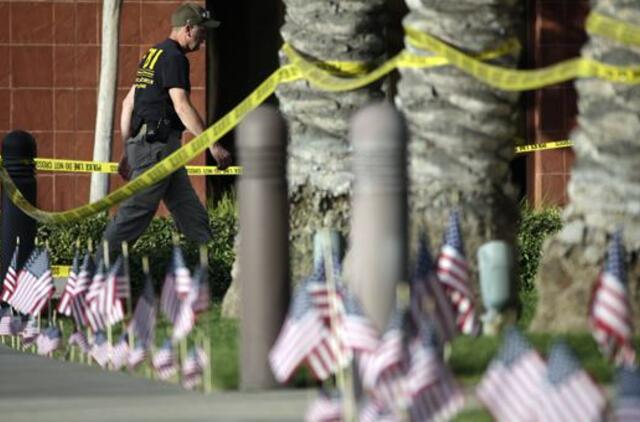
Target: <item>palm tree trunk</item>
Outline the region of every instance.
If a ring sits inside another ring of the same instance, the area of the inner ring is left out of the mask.
[[[531,327],[536,330],[566,331],[587,329],[588,302],[593,284],[602,266],[609,238],[617,228],[622,227],[627,255],[630,299],[634,315],[636,333],[640,332],[640,290],[640,173],[638,165],[640,161],[640,90],[637,86],[617,84],[597,79],[583,79],[576,82],[579,109],[578,126],[572,135],[576,157],[568,189],[570,202],[563,215],[563,229],[546,244],[536,280],[540,301]],[[623,66],[638,65],[640,61],[640,48],[628,47],[608,39],[592,35],[582,50],[582,56],[610,64]],[[593,11],[640,26],[640,3],[621,0],[600,0],[591,3]]]
[[[320,92],[304,80],[279,86],[276,93],[280,101],[280,107],[288,122],[290,135],[288,165],[289,194],[291,205],[291,249],[292,275],[295,281],[310,271],[312,259],[312,237],[315,231],[324,227],[330,227],[347,235],[349,230],[350,202],[353,175],[350,166],[350,149],[347,139],[348,122],[353,112],[372,100],[383,96],[378,83],[353,91],[338,93]],[[307,58],[322,61],[356,61],[371,63],[384,55],[385,47],[382,31],[385,0],[338,0],[329,2],[325,0],[284,0],[286,8],[285,23],[281,31],[284,40]],[[282,65],[287,62],[286,57],[281,56]]]
[[[509,164],[514,154],[514,138],[517,128],[518,94],[495,89],[451,66],[427,69],[402,68],[396,103],[406,117],[410,131],[409,155],[411,232],[414,242],[418,232],[426,227],[432,247],[439,245],[452,208],[459,208],[466,251],[471,263],[475,262],[477,248],[486,241],[500,239],[514,244],[517,228],[518,210],[513,187],[510,182]],[[403,24],[430,34],[470,54],[476,54],[494,49],[509,39],[517,36],[521,22],[520,2],[516,0],[468,0],[450,1],[426,0],[405,0],[410,10]],[[514,68],[518,57],[507,55],[491,62]],[[407,49],[421,55],[432,55],[406,43]]]

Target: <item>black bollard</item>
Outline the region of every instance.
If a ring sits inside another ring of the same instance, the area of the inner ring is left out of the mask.
[[[23,131],[12,131],[5,136],[2,143],[2,164],[25,199],[36,206],[37,186],[35,175],[35,164],[34,159],[37,154],[36,142],[32,135]],[[0,277],[4,277],[12,259],[17,237],[20,236],[20,247],[18,261],[18,267],[22,266],[33,249],[36,232],[36,221],[27,215],[14,205],[4,189],[2,189],[2,256]]]

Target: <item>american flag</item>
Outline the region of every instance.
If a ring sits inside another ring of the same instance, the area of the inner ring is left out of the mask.
[[[204,349],[198,347],[193,349],[187,354],[182,367],[182,384],[185,389],[193,389],[199,385],[202,381],[202,378],[205,368],[209,363],[208,357]]]
[[[199,266],[195,272],[193,278],[193,287],[192,291],[196,292],[195,298],[192,302],[192,310],[197,314],[205,311],[209,309],[211,302],[211,295],[208,277],[208,266]]]
[[[378,332],[371,322],[366,316],[356,296],[344,287],[342,296],[344,297],[344,316],[342,319],[341,341],[347,348],[358,353],[374,353],[380,342]]]
[[[74,292],[71,301],[71,312],[77,328],[85,327],[89,325],[89,321],[87,317],[87,308],[86,295],[93,278],[95,271],[95,265],[90,252],[87,252],[83,259],[75,285]]]
[[[80,270],[80,255],[79,251],[76,251],[73,261],[65,287],[58,304],[57,311],[61,314],[68,316],[71,316],[71,305],[74,294],[75,296],[77,278]]]
[[[95,337],[91,349],[90,354],[93,358],[100,366],[104,368],[108,363],[110,359],[110,349],[111,347],[108,342],[105,334],[102,330],[95,333]]]
[[[180,308],[181,301],[176,292],[175,287],[175,282],[173,277],[167,275],[165,278],[160,297],[160,307],[163,313],[172,324],[175,322],[178,317]]]
[[[87,292],[86,297],[87,306],[85,309],[85,314],[91,327],[94,332],[102,330],[120,321],[124,318],[124,312],[121,300],[116,298],[116,278],[111,273],[105,277],[105,270],[104,263],[100,261],[92,282]]]
[[[128,268],[128,262],[126,262],[124,258],[121,254],[116,260],[110,269],[109,273],[107,277],[113,277],[114,281],[115,289],[115,297],[118,299],[126,299],[130,297],[130,278]]]
[[[129,353],[128,358],[128,362],[127,362],[129,370],[133,370],[146,359],[148,346],[144,345],[140,341],[136,341],[136,345]]]
[[[84,353],[88,353],[91,349],[91,348],[85,334],[81,331],[76,331],[69,337],[68,342],[68,346],[76,346]]]
[[[11,323],[12,317],[10,308],[0,308],[0,336],[12,335],[11,330]]]
[[[341,267],[339,258],[336,254],[332,254],[334,276],[333,297],[331,288],[326,277],[325,264],[325,257],[319,259],[314,265],[313,273],[303,281],[301,285],[305,287],[309,292],[312,299],[312,303],[324,321],[325,326],[330,327],[332,323],[332,315],[334,319],[340,318],[344,311],[342,297],[341,298],[342,286],[340,275]]]
[[[558,341],[552,346],[547,365],[547,373],[542,385],[538,402],[535,407],[538,420],[594,421],[601,421],[606,404],[606,400],[602,392],[583,369],[569,348],[564,342]]]
[[[635,422],[640,420],[640,370],[637,368],[626,368],[624,367],[619,369],[616,379],[616,397],[613,411],[615,416],[615,420],[619,422]]]
[[[133,316],[130,327],[135,336],[142,344],[145,348],[149,346],[153,340],[156,317],[156,300],[154,291],[153,282],[150,275],[146,273],[145,278],[145,282],[142,294],[138,300]]]
[[[450,301],[443,289],[441,284],[438,279],[435,267],[427,245],[426,236],[422,235],[420,238],[415,271],[411,283],[410,296],[411,311],[413,314],[413,318],[417,320],[422,318],[426,315],[430,320],[434,322],[440,338],[443,342],[451,341],[457,333],[455,313]]]
[[[175,290],[180,298],[185,298],[191,290],[192,282],[190,272],[185,263],[181,249],[177,246],[174,246],[173,251],[171,264],[167,276],[173,277],[175,282]]]
[[[175,246],[173,250],[172,260],[166,275],[160,298],[161,308],[163,312],[173,326],[172,337],[174,341],[178,341],[186,337],[192,329],[195,322],[195,316],[192,305],[196,298],[197,292],[194,288],[189,271],[185,266],[183,257],[180,248]]]
[[[29,258],[25,266],[18,276],[17,287],[14,293],[8,301],[16,310],[25,314],[34,315],[39,314],[42,309],[54,292],[54,287],[53,280],[50,269],[50,264],[48,252],[44,249],[36,248]]]
[[[342,415],[343,411],[342,398],[338,391],[333,391],[329,392],[325,390],[321,390],[320,393],[314,401],[308,407],[304,418],[305,422],[338,422],[343,420]]]
[[[177,367],[171,341],[167,340],[162,347],[153,354],[152,363],[154,369],[157,377],[162,380],[166,380],[175,375],[177,371]]]
[[[449,420],[464,407],[464,394],[455,381],[453,376],[442,360],[439,354],[440,349],[434,326],[428,322],[423,321],[417,331],[417,335],[411,341],[409,348],[409,365],[406,377],[407,392],[410,398],[409,412],[412,420]]]
[[[19,246],[17,243],[13,253],[11,262],[8,268],[7,272],[3,281],[3,287],[1,295],[1,301],[7,302],[16,289],[18,274],[17,264],[19,251]]]
[[[359,411],[358,422],[398,422],[398,417],[385,404],[371,398],[365,399]]]
[[[463,241],[460,226],[459,215],[458,211],[453,211],[450,216],[449,223],[444,236],[444,241],[437,263],[437,271],[438,279],[443,285],[445,291],[449,297],[456,313],[456,322],[458,330],[464,334],[476,335],[479,330],[479,325],[475,315],[473,297],[469,287],[469,274],[468,263],[465,255]]]
[[[288,380],[293,373],[302,363],[306,361],[317,378],[321,380],[328,378],[330,374],[334,372],[337,366],[337,344],[325,326],[320,315],[313,306],[311,297],[308,291],[301,286],[297,290],[290,307],[287,317],[276,341],[269,354],[269,362],[276,379],[282,383]]]
[[[161,310],[171,323],[175,325],[175,323],[179,317],[183,299],[187,299],[187,296],[191,288],[191,281],[189,273],[185,266],[181,251],[176,245],[173,250],[172,259],[166,274],[161,294],[160,301]],[[178,294],[179,290],[185,294]],[[181,288],[178,287],[178,283],[181,283]],[[185,285],[190,288],[185,290]],[[185,280],[188,276],[188,282]]]
[[[127,333],[123,333],[119,339],[119,340],[113,347],[111,353],[111,357],[112,369],[117,370],[121,369],[128,362],[129,346],[129,339]]]
[[[177,317],[174,323],[172,331],[172,341],[177,342],[187,337],[192,330],[195,324],[195,315],[192,307],[192,303],[187,297],[185,300],[181,300]]]
[[[535,399],[539,395],[546,372],[546,364],[524,337],[516,328],[511,327],[506,330],[503,344],[497,356],[491,363],[476,390],[477,397],[490,411],[498,421],[516,421],[533,420],[537,404]]]
[[[10,324],[11,334],[15,336],[15,335],[19,335],[23,334],[26,324],[22,316],[20,315],[14,315],[11,320]],[[35,320],[36,319],[30,318],[31,319]]]
[[[46,355],[53,352],[59,348],[62,342],[62,334],[57,327],[49,327],[42,332],[37,338],[36,342],[37,350],[38,355]]]
[[[364,387],[369,390],[374,399],[391,409],[404,407],[408,404],[406,400],[407,396],[405,375],[407,368],[407,363],[405,341],[405,323],[408,316],[406,312],[401,310],[395,310],[377,349],[374,354],[362,356],[360,360],[360,370]]]
[[[616,232],[611,240],[604,267],[597,280],[593,289],[589,311],[589,322],[594,336],[603,354],[617,363],[630,366],[634,364],[636,356],[631,340],[632,332],[631,309],[628,297],[627,284],[627,277],[624,260],[625,254],[621,232]]]
[[[40,333],[40,329],[38,327],[36,319],[34,317],[30,317],[26,323],[27,324],[23,324],[21,318],[18,320],[14,319],[15,322],[23,327],[21,333],[23,345],[27,346],[31,345],[36,342],[38,337]]]

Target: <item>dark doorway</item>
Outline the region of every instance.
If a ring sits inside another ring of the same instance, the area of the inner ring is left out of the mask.
[[[209,126],[226,114],[251,92],[278,67],[278,51],[282,43],[279,32],[282,22],[284,9],[281,0],[207,0],[206,5],[222,23],[220,27],[212,33],[207,43],[207,122]],[[207,177],[207,192],[208,204],[212,205],[226,192],[230,190],[235,182],[235,177]],[[235,166],[238,158],[235,153],[234,130],[219,141],[233,154]],[[207,159],[207,165],[216,165],[209,153]],[[273,95],[267,102],[276,102]]]

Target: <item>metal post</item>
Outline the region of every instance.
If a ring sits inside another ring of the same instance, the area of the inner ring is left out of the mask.
[[[350,136],[353,149],[354,188],[352,201],[351,244],[353,260],[352,275],[354,290],[362,302],[365,311],[379,329],[384,330],[394,308],[396,287],[398,282],[407,280],[407,220],[406,127],[400,114],[389,103],[377,103],[364,108],[356,114],[352,121]]]
[[[241,314],[241,372],[240,387],[244,390],[256,390],[272,388],[277,385],[268,363],[268,354],[278,334],[285,316],[290,294],[288,236],[288,212],[287,187],[285,174],[287,133],[284,121],[276,109],[270,106],[263,106],[249,114],[238,128],[237,143],[240,161],[243,168],[243,174],[239,181],[239,207],[241,232],[239,251],[239,270]]]
[[[34,159],[37,155],[37,149],[36,142],[32,135],[23,131],[12,131],[5,136],[2,143],[2,164],[23,196],[32,204],[36,205],[37,189],[37,183],[35,177],[35,166]],[[36,222],[12,203],[4,188],[2,194],[2,257],[0,277],[4,277],[11,261],[17,237],[20,237],[20,248],[17,266],[22,267],[34,247],[34,241],[36,234]]]

